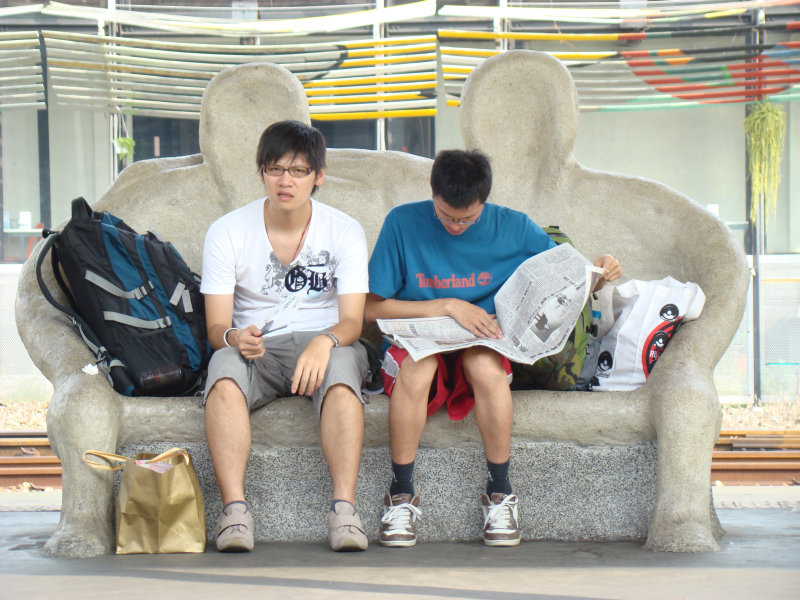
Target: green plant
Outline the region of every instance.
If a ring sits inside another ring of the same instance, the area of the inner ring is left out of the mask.
[[[750,220],[755,222],[762,197],[764,199],[765,211],[765,221],[768,222],[770,215],[776,211],[778,186],[780,181],[780,168],[786,125],[786,115],[782,109],[766,100],[757,103],[744,122],[747,145],[751,192],[751,203]]]
[[[118,160],[132,160],[134,155],[135,142],[133,138],[127,137],[119,137],[114,140],[115,144],[115,149]]]

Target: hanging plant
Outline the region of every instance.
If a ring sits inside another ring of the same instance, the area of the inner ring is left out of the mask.
[[[127,137],[119,137],[114,140],[115,151],[118,159],[119,160],[133,161],[135,142],[133,138]]]
[[[768,222],[770,215],[776,211],[778,186],[780,181],[780,168],[786,125],[786,115],[781,108],[767,101],[760,101],[744,121],[748,153],[751,193],[751,202],[750,219],[755,223],[760,203],[760,198],[764,198],[765,212],[765,222]]]

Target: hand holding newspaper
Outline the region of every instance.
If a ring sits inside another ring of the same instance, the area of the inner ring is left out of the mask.
[[[405,319],[377,319],[378,326],[390,342],[407,350],[414,360],[438,353],[453,351],[477,345],[488,347],[518,363],[532,364],[540,358],[560,351],[564,346],[602,269],[594,266],[569,244],[562,244],[528,259],[518,267],[496,294],[495,301],[497,321],[503,333],[502,340],[475,336],[451,317],[440,317]]]

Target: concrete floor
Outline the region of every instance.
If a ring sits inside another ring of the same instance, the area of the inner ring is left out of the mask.
[[[479,544],[422,544],[412,549],[389,549],[373,545],[366,553],[334,554],[323,544],[258,544],[254,552],[243,555],[223,555],[210,548],[203,555],[113,555],[92,559],[48,559],[38,552],[58,522],[58,511],[49,510],[58,499],[28,496],[27,504],[10,494],[0,494],[0,599],[74,598],[171,598],[175,599],[238,598],[370,599],[375,598],[554,599],[662,599],[779,600],[800,598],[800,486],[788,488],[732,488],[714,489],[720,519],[727,531],[721,552],[705,554],[671,554],[643,551],[640,544],[623,542],[607,543],[527,542],[516,548],[487,548]]]

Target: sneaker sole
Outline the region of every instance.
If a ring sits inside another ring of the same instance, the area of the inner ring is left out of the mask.
[[[228,544],[221,548],[217,546],[218,552],[229,553],[234,553],[249,552],[253,550],[253,545],[249,544],[246,540],[240,539],[232,539]]]
[[[514,539],[510,540],[488,540],[484,538],[483,541],[486,546],[493,547],[512,547],[517,546],[521,543],[521,538]]]
[[[380,539],[380,544],[387,547],[411,547],[416,545],[417,539],[411,540],[390,540],[385,541]]]
[[[332,548],[333,551],[338,552],[348,552],[365,551],[367,546],[362,546],[357,540],[349,539],[343,542],[338,548]]]

